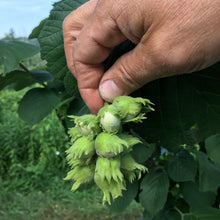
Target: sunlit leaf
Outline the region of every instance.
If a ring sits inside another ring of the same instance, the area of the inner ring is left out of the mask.
[[[0,67],[2,64],[3,68],[3,74],[6,74],[14,70],[19,66],[19,62],[20,62],[24,59],[32,56],[36,54],[40,51],[40,49],[39,45],[33,44],[26,42],[10,40],[0,40]]]
[[[63,0],[55,3],[53,8],[50,13],[50,15],[47,20],[43,26],[42,30],[40,32],[38,39],[40,43],[41,49],[41,54],[43,59],[47,60],[47,64],[48,70],[55,78],[62,79],[69,72],[68,68],[66,64],[66,59],[64,51],[63,38],[63,33],[62,26],[64,18],[71,12],[76,9],[87,1],[85,0],[79,0],[75,1],[69,0]]]

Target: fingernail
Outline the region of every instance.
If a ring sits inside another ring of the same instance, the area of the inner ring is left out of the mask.
[[[113,80],[107,80],[105,81],[100,85],[99,90],[100,94],[104,100],[111,102],[118,96],[123,95],[123,91],[120,89],[118,87],[114,82]]]

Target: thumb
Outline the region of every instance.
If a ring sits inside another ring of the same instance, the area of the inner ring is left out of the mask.
[[[114,64],[103,76],[100,83],[99,88],[99,92],[103,99],[107,101],[112,102],[115,97],[123,95],[128,95],[134,91],[141,87],[145,84],[157,78],[159,78],[156,73],[156,65],[154,65],[150,58],[147,54],[146,50],[143,44],[140,42],[133,50],[125,54],[118,59]]]

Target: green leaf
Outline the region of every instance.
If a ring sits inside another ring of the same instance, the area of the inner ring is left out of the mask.
[[[151,172],[145,176],[141,184],[141,187],[142,191],[140,194],[140,201],[144,208],[153,216],[162,209],[166,202],[168,193],[169,185],[169,180],[167,174],[163,172]]]
[[[29,36],[29,39],[39,38],[38,37],[42,29],[48,18],[46,18],[42,20],[38,26],[34,28]]]
[[[74,10],[86,2],[86,0],[79,0],[75,1],[69,0],[63,0],[55,3],[53,8],[50,13],[50,15],[43,27],[38,38],[41,48],[41,52],[42,58],[47,60],[47,64],[48,70],[55,78],[62,79],[69,71],[66,64],[66,60],[64,51],[63,38],[62,24],[65,17]]]
[[[20,41],[0,40],[0,66],[3,65],[3,73],[4,75],[14,70],[18,67],[20,61],[21,61],[26,58],[30,57],[36,54],[40,51],[40,49],[39,45],[35,45],[30,43]]]
[[[184,220],[199,220],[195,217],[197,216],[194,216],[194,215],[190,213],[190,214],[185,215],[183,219]]]
[[[139,220],[152,220],[152,216],[145,208],[143,214],[143,215],[141,219]]]
[[[14,86],[13,87],[16,91],[20,90],[37,82],[32,76],[24,71],[20,71],[16,70],[18,71],[13,71],[9,73],[5,76],[0,76],[0,90],[1,90],[7,86],[10,85]]]
[[[220,134],[215,135],[211,136],[205,140],[205,146],[207,153],[211,160],[213,160],[215,162],[220,164]]]
[[[32,74],[34,78],[35,78],[37,82],[41,84],[45,82],[49,82],[53,81],[54,78],[48,71],[44,70],[35,70],[37,71],[33,71]]]
[[[190,206],[194,208],[199,207],[205,207],[213,205],[213,204],[215,201],[216,196],[215,193],[211,192],[200,192],[199,189],[199,185],[195,183],[191,182],[184,182],[181,186],[182,191],[184,199]]]
[[[29,86],[30,86],[37,82],[41,84],[45,82],[48,82],[53,80],[53,76],[48,72],[43,70],[39,70],[28,73],[24,71],[20,70],[16,70],[14,71],[13,71],[4,76],[0,76],[0,90],[1,90],[7,86],[10,85],[17,91]]]
[[[181,150],[168,164],[168,173],[169,175],[174,181],[179,182],[190,181],[194,181],[197,169],[197,166],[195,161],[192,155],[190,155],[187,151],[183,150]]]
[[[130,204],[137,194],[138,192],[138,182],[136,181],[135,180],[132,184],[128,182],[126,186],[126,189],[128,190],[123,191],[122,196],[123,197],[118,197],[117,199],[112,202],[111,206],[109,206],[110,211],[115,212],[121,212],[127,208],[129,204]]]
[[[146,146],[145,144],[137,144],[133,146],[133,150],[132,150],[131,154],[135,161],[139,163],[144,163],[152,154],[156,148],[156,144],[150,144]]]
[[[54,78],[54,80],[47,83],[48,88],[51,89],[52,89],[57,92],[63,92],[64,91],[64,87],[63,82],[64,81],[60,80]]]
[[[148,113],[148,119],[141,124],[138,124],[134,129],[141,137],[151,142],[160,142],[162,146],[165,146],[171,150],[175,149],[178,145],[187,144],[192,145],[201,141],[213,134],[220,133],[220,76],[219,72],[220,66],[220,62],[212,66],[199,72],[165,78],[149,83],[133,94],[133,96],[140,96],[144,98],[149,98],[155,105],[155,111]]]
[[[204,153],[199,151],[195,153],[198,160],[199,168],[199,187],[200,191],[205,192],[210,191],[216,193],[219,186],[220,188],[220,166],[209,161],[207,155]]]
[[[213,208],[209,207],[202,207],[204,208],[197,209],[193,211],[187,215],[184,216],[184,220],[219,220],[220,214],[220,209]]]
[[[73,96],[78,96],[79,93],[77,85],[77,81],[75,77],[69,72],[65,75],[65,76],[63,80],[64,86],[67,93],[67,94],[72,96],[75,95]]]
[[[88,108],[85,104],[83,100],[81,99],[74,99],[70,106],[68,114],[70,115],[74,115],[79,116],[86,114],[90,114],[90,110]]]
[[[161,212],[153,219],[156,220],[181,220],[181,218],[180,213],[179,215],[176,211],[166,210]]]
[[[39,122],[47,115],[59,104],[60,100],[56,93],[55,93],[51,90],[43,88],[36,88],[29,90],[24,96],[20,102],[18,110],[18,113],[21,118],[26,121],[32,125],[37,123]]]

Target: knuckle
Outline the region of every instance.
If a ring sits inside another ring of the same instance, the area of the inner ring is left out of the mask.
[[[134,89],[140,88],[143,84],[143,82],[141,82],[141,81],[137,79],[135,72],[136,72],[134,66],[132,66],[132,69],[128,63],[121,63],[119,67],[119,70],[121,74],[120,73],[121,80],[123,83],[123,84],[127,86],[133,90]]]
[[[165,72],[177,72],[185,70],[190,61],[189,59],[190,55],[190,48],[186,47],[186,45],[182,42],[177,42],[173,41],[171,37],[165,37],[167,38],[162,38],[158,39],[155,43],[151,44],[151,58],[154,63]]]

